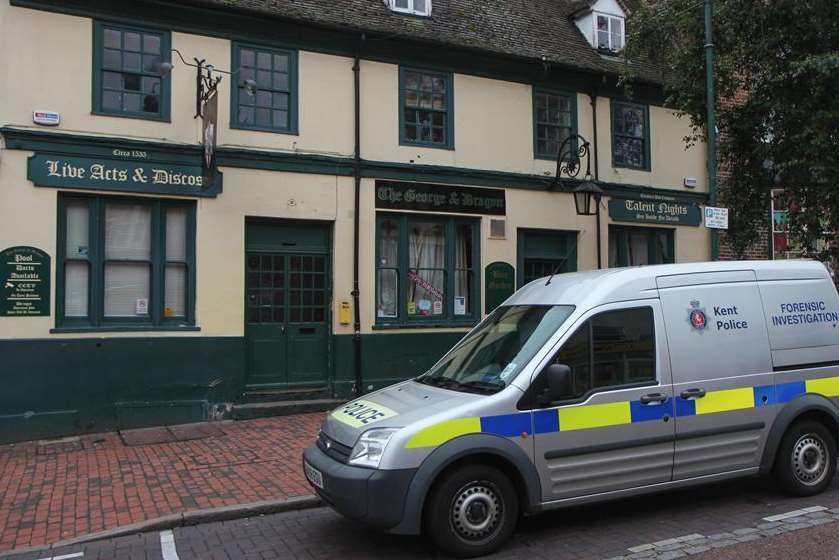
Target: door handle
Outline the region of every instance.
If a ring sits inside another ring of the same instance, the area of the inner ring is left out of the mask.
[[[663,404],[667,399],[667,395],[660,393],[649,393],[651,394],[642,395],[639,400],[642,405],[656,405]]]
[[[692,388],[681,392],[680,395],[681,398],[686,400],[702,398],[706,395],[706,390],[699,388]]]

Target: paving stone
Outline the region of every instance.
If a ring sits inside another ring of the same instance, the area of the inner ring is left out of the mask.
[[[673,560],[677,558],[681,558],[686,556],[684,552],[678,551],[669,551],[661,554],[657,555],[656,560]]]
[[[732,533],[736,535],[747,535],[757,533],[760,531],[756,528],[749,527],[747,528],[742,528],[733,530]]]
[[[683,550],[686,554],[691,555],[697,554],[708,551],[713,548],[709,546],[691,546],[684,549]]]
[[[634,553],[647,551],[655,548],[655,545],[651,543],[648,543],[628,548],[628,552]]]

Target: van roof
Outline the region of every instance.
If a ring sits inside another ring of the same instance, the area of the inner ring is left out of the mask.
[[[544,305],[567,304],[590,307],[606,303],[658,297],[656,279],[667,276],[735,271],[754,271],[758,280],[825,279],[829,279],[829,275],[823,263],[811,260],[779,260],[775,261],[740,261],[706,262],[615,268],[555,275],[546,286],[547,277],[532,281],[509,298],[504,304]]]

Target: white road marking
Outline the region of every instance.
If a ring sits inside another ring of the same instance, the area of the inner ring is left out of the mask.
[[[179,560],[176,548],[174,536],[173,532],[170,530],[160,531],[160,537],[163,560]]]
[[[51,557],[46,557],[37,560],[68,560],[76,558],[80,558],[84,556],[84,552],[79,552]]]
[[[825,511],[829,508],[822,506],[812,506],[810,507],[762,518],[765,521],[770,522],[774,522],[804,515],[821,511]]]

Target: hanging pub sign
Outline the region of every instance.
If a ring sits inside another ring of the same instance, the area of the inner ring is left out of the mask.
[[[475,214],[506,215],[505,191],[501,189],[478,188],[383,180],[376,180],[376,208]]]
[[[0,253],[0,316],[15,317],[50,316],[50,258],[48,254],[36,248],[21,246],[7,248]]]
[[[675,198],[662,195],[651,195],[639,193],[638,198],[612,198],[608,204],[609,217],[616,221],[653,223],[667,225],[699,226],[702,221],[702,211],[696,203],[679,201]]]
[[[514,268],[508,263],[499,261],[487,265],[485,272],[485,313],[490,313],[508,298],[515,292],[515,275]]]
[[[216,147],[218,106],[217,97],[217,91],[213,90],[209,97],[204,103],[202,107],[202,139],[203,143],[202,162],[202,184],[207,185],[211,185],[215,182],[216,174]]]
[[[113,154],[131,154],[126,159],[68,156],[56,154],[36,153],[28,158],[28,179],[37,186],[46,187],[88,189],[124,192],[206,197],[216,197],[222,190],[222,178],[220,173],[215,173],[215,180],[208,184],[205,181],[203,167],[198,165],[175,164],[144,161],[146,152],[114,149]]]

